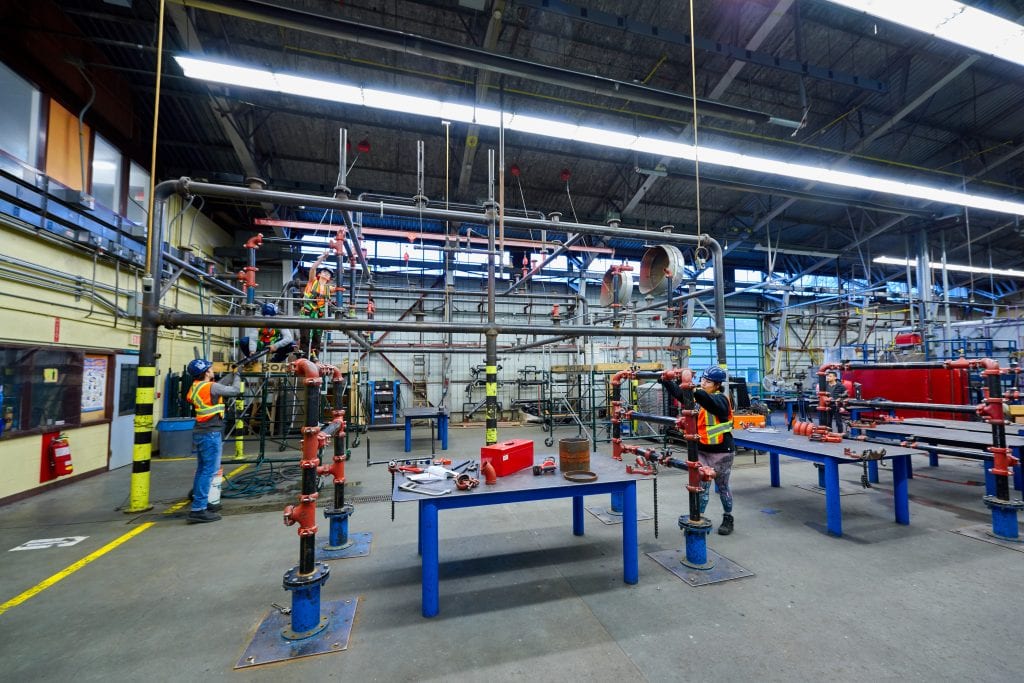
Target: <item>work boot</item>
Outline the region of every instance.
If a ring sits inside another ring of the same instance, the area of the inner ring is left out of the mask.
[[[220,515],[207,509],[208,510],[190,511],[187,517],[187,523],[191,524],[196,523],[214,522],[222,519]]]
[[[208,503],[206,510],[213,513],[219,513],[222,508],[222,503]]]
[[[726,512],[723,516],[723,520],[718,529],[718,535],[728,535],[732,533],[734,529],[734,519],[732,515]]]

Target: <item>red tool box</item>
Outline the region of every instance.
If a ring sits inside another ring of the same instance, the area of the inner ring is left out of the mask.
[[[525,439],[517,439],[481,447],[481,467],[489,461],[499,477],[506,476],[533,466],[534,441]]]

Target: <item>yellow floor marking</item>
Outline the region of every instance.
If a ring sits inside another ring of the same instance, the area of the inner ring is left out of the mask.
[[[111,542],[57,573],[17,596],[0,605],[0,616],[9,609],[24,602],[79,570],[108,552],[114,549],[153,526],[155,522],[147,522]]]
[[[165,515],[170,515],[182,509],[191,502],[188,498],[175,503],[166,509],[163,513]],[[238,474],[250,466],[247,464],[243,464],[224,476],[226,480]]]

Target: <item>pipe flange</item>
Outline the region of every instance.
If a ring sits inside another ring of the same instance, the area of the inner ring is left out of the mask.
[[[983,499],[984,504],[990,508],[996,508],[1004,510],[1020,510],[1024,509],[1024,500],[1019,499],[1013,500],[1006,500],[998,498],[994,496],[984,496]]]
[[[324,514],[325,518],[337,518],[343,521],[344,520],[350,518],[354,513],[354,505],[347,503],[340,508],[324,508]]]
[[[300,574],[298,566],[291,568],[284,574],[283,581],[283,588],[290,591],[306,589],[316,586],[321,586],[328,580],[330,572],[330,566],[323,562],[316,562],[313,572],[307,575]]]
[[[596,481],[599,477],[595,472],[587,470],[576,470],[572,471],[567,471],[563,472],[563,478],[573,483],[588,483]]]
[[[714,525],[704,516],[699,520],[693,520],[687,515],[681,515],[678,520],[679,529],[685,532],[703,534],[708,534]]]

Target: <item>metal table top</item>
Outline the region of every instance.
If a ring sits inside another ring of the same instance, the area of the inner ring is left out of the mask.
[[[851,457],[844,454],[844,450],[848,448],[858,454],[865,449],[877,449],[878,444],[865,443],[854,439],[847,439],[839,443],[812,441],[804,436],[798,436],[786,431],[774,432],[747,430],[733,430],[734,440],[741,446],[769,451],[774,447],[852,461],[860,461],[859,457]],[[885,444],[886,458],[908,455],[925,455],[922,451],[907,447]]]

